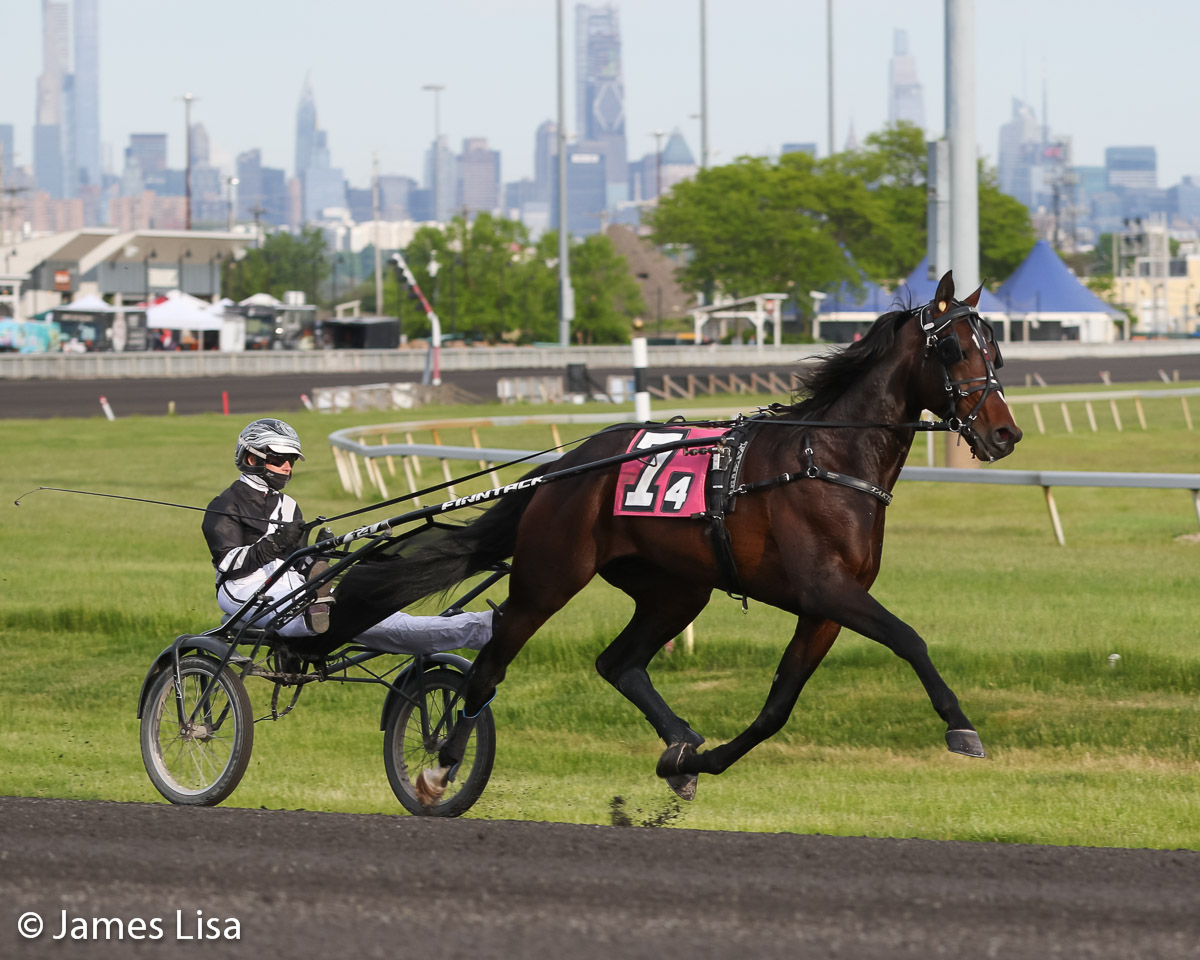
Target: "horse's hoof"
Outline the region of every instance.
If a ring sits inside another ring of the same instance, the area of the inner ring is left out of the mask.
[[[949,751],[966,756],[980,758],[987,757],[976,730],[958,729],[946,731],[946,739]]]
[[[695,794],[695,775],[683,772],[682,767],[685,760],[696,755],[696,748],[690,743],[676,742],[669,745],[660,757],[656,767],[656,775],[667,780],[672,789],[684,799],[692,799]],[[690,777],[693,782],[688,797],[686,780]]]
[[[432,807],[441,800],[446,790],[449,767],[440,767],[435,769],[426,769],[421,771],[413,785],[415,794],[420,804],[425,807]]]
[[[666,777],[665,781],[672,791],[684,801],[691,801],[695,799],[698,783],[698,774],[680,774]]]

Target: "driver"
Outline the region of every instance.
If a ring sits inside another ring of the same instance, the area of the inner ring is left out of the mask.
[[[235,463],[242,475],[210,503],[201,526],[215,567],[218,606],[227,615],[233,614],[281,566],[283,559],[303,544],[303,517],[297,502],[282,491],[291,478],[295,461],[304,459],[297,431],[281,419],[265,418],[250,423],[240,432],[235,449]],[[397,611],[357,636],[357,642],[398,652],[425,654],[460,648],[480,649],[492,635],[492,610],[447,616],[414,616]],[[283,624],[277,631],[283,637],[299,638],[315,636],[328,628],[328,605],[334,598],[325,596],[306,613]],[[305,585],[304,572],[289,568],[269,591],[272,599],[284,596]]]

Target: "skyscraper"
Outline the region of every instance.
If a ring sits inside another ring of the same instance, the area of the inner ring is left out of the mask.
[[[426,190],[430,190],[435,199],[435,208],[433,212],[433,219],[442,223],[448,222],[452,216],[455,203],[453,186],[457,180],[455,173],[456,159],[450,148],[447,135],[442,134],[432,143],[426,152],[423,184]]]
[[[894,125],[902,121],[910,122],[920,128],[924,128],[923,99],[922,86],[917,78],[915,57],[908,52],[907,32],[896,28],[893,32],[893,54],[889,66],[889,124]]]
[[[294,171],[295,177],[302,177],[304,172],[310,166],[317,126],[315,100],[311,86],[311,74],[305,77],[296,116],[296,129]]]
[[[75,54],[73,92],[73,180],[79,184],[98,188],[102,186],[99,120],[99,55],[98,0],[74,0]]]
[[[332,167],[326,132],[317,127],[317,114],[310,75],[306,75],[297,112],[295,155],[295,173],[300,185],[302,195],[301,208],[304,222],[319,219],[324,210],[346,207],[345,180],[341,169]]]
[[[500,152],[488,148],[486,138],[465,138],[462,151],[457,161],[458,183],[458,203],[469,215],[497,210],[500,205]]]
[[[606,198],[609,209],[628,199],[628,179],[623,76],[621,66],[621,48],[618,13],[615,7],[576,4],[576,73],[577,124],[581,138],[599,146],[605,157]]]
[[[69,30],[68,8],[66,3],[43,0],[43,73],[38,77],[35,115],[33,163],[38,188],[56,198],[63,196],[65,184],[64,171],[64,79],[68,72]]]
[[[535,154],[534,181],[539,200],[545,201],[549,200],[554,168],[557,162],[558,144],[557,124],[548,119],[538,126],[535,136]]]
[[[1157,168],[1156,149],[1152,146],[1117,146],[1107,148],[1105,152],[1105,164],[1109,188],[1153,189],[1157,187]]]
[[[1032,107],[1014,97],[1012,104],[1012,120],[1000,128],[998,159],[998,176],[1000,190],[1032,209],[1035,203],[1035,192],[1040,182],[1040,176],[1035,176],[1035,169],[1038,165],[1041,146],[1045,138],[1043,128],[1037,123]]]

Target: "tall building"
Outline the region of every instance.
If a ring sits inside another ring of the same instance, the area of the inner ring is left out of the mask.
[[[315,136],[317,131],[317,118],[315,100],[311,85],[311,73],[305,77],[296,116],[296,130],[294,164],[294,175],[301,178],[310,165],[313,152]]]
[[[598,144],[583,141],[569,146],[567,150],[567,188],[568,232],[576,236],[592,235],[602,231],[606,212],[607,188],[606,157]],[[558,203],[551,203],[550,208],[549,224],[552,229],[558,229]],[[558,166],[554,166],[552,189],[557,196]]]
[[[64,81],[69,72],[69,11],[66,3],[43,0],[42,7],[43,33],[43,70],[37,81],[35,124],[33,135],[33,166],[38,188],[53,198],[63,198],[67,181],[64,173],[65,147],[64,124],[65,116]]]
[[[144,177],[153,173],[163,173],[167,168],[167,133],[135,133],[130,135],[130,142],[125,156],[135,158]]]
[[[500,206],[501,166],[500,152],[488,148],[486,138],[465,138],[462,151],[457,160],[457,207],[464,209],[469,218],[479,212],[495,212]]]
[[[381,216],[384,221],[401,221],[410,218],[409,201],[410,193],[418,188],[413,178],[397,175],[381,175],[379,181]]]
[[[442,223],[448,222],[454,214],[455,192],[454,185],[457,180],[455,172],[456,159],[450,148],[447,135],[440,135],[426,151],[423,187],[430,190],[434,201],[433,219]]]
[[[908,52],[907,35],[906,30],[894,29],[893,34],[893,54],[889,66],[889,124],[894,125],[902,121],[910,122],[920,128],[924,129],[923,95],[922,86],[918,80],[915,57]]]
[[[594,145],[588,152],[598,148],[605,158],[607,207],[611,208],[628,199],[628,179],[623,76],[621,65],[621,48],[618,13],[614,5],[595,6],[576,4],[576,71],[577,127],[582,138]]]
[[[62,121],[62,94],[63,78],[69,71],[69,12],[67,3],[43,0],[42,6],[43,24],[43,71],[37,80],[36,124],[40,126],[60,125]]]
[[[1039,154],[1045,139],[1045,130],[1037,123],[1032,107],[1014,97],[1012,104],[1012,120],[1000,127],[998,159],[998,177],[1000,190],[1016,199],[1032,210],[1035,205],[1035,195],[1040,177],[1034,174],[1039,164]]]
[[[35,179],[39,190],[46,192],[51,198],[62,198],[64,189],[62,135],[62,128],[59,124],[47,125],[38,124],[33,129],[33,162]]]
[[[534,181],[539,200],[551,200],[550,192],[553,175],[553,170],[557,163],[558,151],[558,137],[557,124],[550,119],[538,126],[535,136]]]
[[[2,174],[0,178],[0,186],[6,185],[12,177],[12,171],[16,168],[14,140],[14,129],[12,124],[0,124],[0,170]]]
[[[1157,185],[1157,168],[1156,149],[1151,146],[1108,147],[1105,152],[1105,164],[1109,188],[1155,189]]]
[[[99,111],[99,52],[98,0],[74,0],[74,29],[73,134],[71,138],[73,150],[72,179],[81,186],[103,187],[101,160]]]

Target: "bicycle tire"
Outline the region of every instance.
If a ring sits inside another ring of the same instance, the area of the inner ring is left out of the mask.
[[[413,781],[424,769],[438,767],[437,753],[449,730],[444,728],[435,742],[427,743],[423,737],[421,712],[416,703],[403,700],[390,716],[385,728],[384,763],[390,785],[402,806],[412,814],[422,816],[455,817],[462,815],[478,800],[490,777],[495,757],[495,727],[490,708],[485,707],[479,715],[460,764],[441,799],[430,807],[422,805],[416,794]],[[424,699],[431,726],[436,726],[465,687],[465,676],[457,671],[442,667],[425,671],[420,699]]]
[[[174,673],[169,667],[154,679],[142,718],[140,735],[142,758],[150,779],[159,793],[173,804],[215,806],[230,795],[245,774],[253,744],[253,722],[250,700],[240,677],[228,665],[218,670],[219,664],[206,656],[186,656],[180,662],[185,712],[189,715],[210,683],[215,683],[206,706],[191,730],[181,729],[176,708]]]

